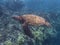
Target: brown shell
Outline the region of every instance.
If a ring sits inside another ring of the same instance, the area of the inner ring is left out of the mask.
[[[29,24],[27,25],[44,25],[49,26],[51,24],[48,22],[42,17],[36,15],[30,14],[25,14],[27,15],[18,16],[14,18],[21,20],[22,22]],[[18,17],[19,17],[19,18],[18,19]],[[22,20],[21,19],[22,17]]]
[[[46,25],[47,26],[51,24],[48,22],[42,17],[36,15],[30,14],[26,14],[28,15],[23,15],[22,17],[25,21],[27,23],[30,25]]]

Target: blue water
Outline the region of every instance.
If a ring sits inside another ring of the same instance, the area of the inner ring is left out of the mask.
[[[20,0],[22,1],[23,1],[24,6],[25,4],[25,8],[28,8],[25,10],[29,9],[35,11],[60,11],[60,1],[58,0]],[[11,7],[12,6],[14,1],[13,1],[14,0],[1,0],[0,2],[0,6],[1,4],[9,6]],[[18,2],[19,5],[19,0],[18,1],[16,0],[15,1],[16,2]],[[14,8],[13,6],[12,8]],[[9,4],[10,5],[8,5],[8,4]],[[12,5],[11,6],[11,4],[12,4]],[[17,6],[17,8],[18,8],[18,7]]]
[[[58,0],[29,0],[31,1],[27,1],[26,6],[30,9],[38,11],[48,11],[52,10],[57,11],[55,10],[59,11],[60,9],[60,5],[59,7],[60,1]]]

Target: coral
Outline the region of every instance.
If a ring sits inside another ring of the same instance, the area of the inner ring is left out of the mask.
[[[60,12],[57,12],[57,9],[56,12],[54,12],[55,10],[51,12],[50,12],[47,10],[45,10],[49,12],[39,11],[38,12],[39,8],[38,8],[37,12],[36,10],[32,10],[32,7],[31,9],[27,9],[27,7],[24,7],[24,6],[23,2],[21,6],[20,4],[20,0],[19,1],[15,0],[8,0],[10,1],[6,0],[1,0],[0,3],[0,45],[60,45]],[[16,21],[11,18],[13,15],[18,15],[27,14],[25,13],[30,14],[35,14],[41,16],[45,18],[49,21],[50,21],[50,22],[52,26],[51,28],[45,27],[46,26],[41,26],[37,28],[38,27],[32,27],[34,26],[29,27],[30,29],[30,30],[34,36],[34,38],[30,38],[29,36],[25,35],[22,27],[20,23],[21,22]],[[13,2],[16,1],[18,2]],[[45,8],[43,10],[46,8],[42,7]]]
[[[4,42],[4,45],[12,45],[12,42],[9,40],[8,40]]]
[[[19,45],[23,45],[24,41],[25,41],[24,36],[23,34],[19,34],[19,35],[17,39],[17,44]]]

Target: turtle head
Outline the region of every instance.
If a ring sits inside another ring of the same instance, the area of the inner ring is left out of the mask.
[[[12,16],[13,19],[19,21],[21,23],[25,22],[24,21],[22,16]]]
[[[18,20],[22,20],[22,16],[12,16],[13,19]]]

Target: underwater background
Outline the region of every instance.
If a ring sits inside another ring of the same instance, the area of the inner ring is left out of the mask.
[[[0,45],[60,45],[60,0],[0,0]],[[18,21],[16,21],[13,19],[12,18],[13,15],[23,15],[24,14],[35,14],[43,17],[51,23],[52,27],[50,28],[46,28],[48,27],[40,26],[37,30],[36,27],[30,26],[32,27],[28,27],[30,28],[32,33],[33,33],[34,37],[33,39],[28,37],[26,36],[28,35],[25,35],[21,25]]]

